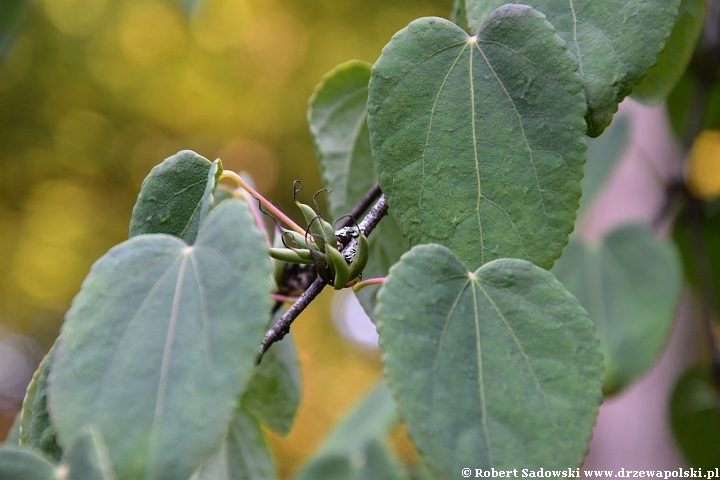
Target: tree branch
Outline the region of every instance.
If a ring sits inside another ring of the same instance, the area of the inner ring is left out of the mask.
[[[378,183],[376,182],[373,186],[348,214],[355,219],[359,218],[382,194]],[[338,228],[346,227],[351,225],[352,221],[346,217],[340,222],[338,222]]]
[[[319,295],[326,285],[324,281],[318,277],[299,298],[281,317],[267,332],[260,346],[260,352],[257,362],[259,364],[264,354],[270,347],[274,343],[280,340],[289,332],[291,324],[306,307]],[[381,194],[380,198],[367,215],[358,226],[364,233],[368,237],[388,211],[388,206],[384,195]],[[358,240],[355,238],[349,244],[349,246],[356,245]],[[361,205],[364,199],[357,205]],[[359,208],[356,207],[352,210],[354,211]],[[369,197],[369,192],[365,198]]]

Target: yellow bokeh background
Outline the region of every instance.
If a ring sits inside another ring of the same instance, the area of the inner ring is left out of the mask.
[[[704,130],[695,140],[689,153],[688,166],[688,176],[687,181],[688,187],[696,197],[704,199],[712,199],[720,196],[720,130]]]
[[[292,180],[301,179],[309,192],[321,187],[306,121],[307,101],[323,74],[351,58],[374,62],[393,34],[415,18],[428,15],[448,16],[452,0],[202,0],[190,16],[174,0],[35,0],[29,10],[7,56],[0,64],[0,326],[35,338],[46,351],[54,342],[66,310],[93,262],[114,245],[126,239],[131,211],[142,181],[152,167],[181,149],[192,149],[210,159],[221,157],[228,169],[249,171],[261,192],[297,218],[292,203]],[[330,428],[380,376],[379,353],[354,346],[336,332],[330,317],[331,292],[326,292],[302,315],[293,330],[303,369],[303,400],[294,431],[286,438],[270,436],[283,478],[287,478],[316,447]],[[402,432],[396,432],[394,443],[404,459],[413,459]],[[4,435],[16,410],[0,410],[0,439]]]

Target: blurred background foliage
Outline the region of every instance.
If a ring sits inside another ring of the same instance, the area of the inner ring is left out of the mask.
[[[292,215],[292,181],[301,178],[309,193],[321,187],[305,117],[307,101],[322,75],[341,62],[356,58],[373,63],[393,34],[418,16],[450,14],[450,0],[206,0],[199,2],[166,0],[32,0],[0,69],[0,336],[25,354],[0,358],[4,371],[25,372],[11,389],[0,380],[0,439],[19,407],[33,365],[52,344],[71,301],[93,262],[112,246],[126,239],[131,211],[143,179],[154,165],[181,149],[193,149],[209,159],[220,157],[227,169],[249,172],[260,190]],[[304,398],[293,432],[286,440],[272,437],[283,479],[314,449],[338,417],[380,376],[379,354],[348,343],[332,327],[328,293],[311,307],[295,328],[304,377]],[[413,455],[400,431],[396,436],[403,456]],[[36,340],[40,347],[29,345],[24,334]]]

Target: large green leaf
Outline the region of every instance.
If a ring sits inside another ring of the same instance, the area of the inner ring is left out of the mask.
[[[502,259],[491,262],[472,272],[446,247],[434,244],[413,247],[392,270],[380,292],[377,314],[385,375],[398,403],[402,418],[419,451],[441,478],[457,478],[461,467],[506,469],[519,468],[572,468],[580,465],[586,452],[602,395],[602,358],[594,327],[581,305],[550,273],[524,260]]]
[[[706,0],[681,0],[677,19],[664,49],[658,59],[658,63],[650,69],[647,76],[638,86],[633,89],[632,98],[649,105],[656,105],[666,98],[683,74],[692,56],[694,49],[703,27]]]
[[[712,471],[720,464],[720,394],[708,368],[699,366],[690,369],[684,373],[676,385],[671,398],[670,407],[670,416],[672,429],[678,444],[686,458],[692,466]]]
[[[53,460],[59,462],[63,453],[56,441],[54,428],[50,420],[47,410],[47,398],[48,380],[51,364],[51,357],[55,349],[55,345],[45,357],[34,375],[28,388],[21,412],[21,417],[19,435],[19,444],[39,450]]]
[[[595,324],[601,343],[605,361],[605,382],[603,388],[606,394],[615,393],[645,373],[656,361],[665,347],[671,330],[682,285],[682,270],[675,247],[669,241],[658,238],[649,228],[639,224],[629,224],[618,228],[602,239],[599,244],[586,244],[574,237],[552,270],[557,278],[579,300]]]
[[[380,478],[390,480],[403,477],[397,463],[381,441],[398,421],[396,406],[387,387],[384,382],[380,382],[358,402],[352,410],[334,429],[325,440],[316,453],[298,473],[295,480],[371,479]]]
[[[325,187],[332,191],[327,196],[329,211],[333,219],[348,213],[373,185],[376,181],[367,125],[367,94],[371,64],[359,61],[351,61],[340,65],[325,75],[315,90],[309,102],[308,121],[314,140],[316,153]]]
[[[0,59],[1,61],[10,46],[20,23],[24,16],[28,4],[28,0],[2,0],[0,3]]]
[[[239,409],[230,425],[227,436],[218,451],[206,460],[201,467],[189,480],[272,480],[278,478],[272,456],[267,446],[264,435],[259,423],[254,417]]]
[[[618,105],[647,74],[649,69],[655,65],[675,22],[680,0],[544,0],[524,0],[527,4],[544,13],[557,30],[558,34],[566,41],[573,55],[578,59],[587,97],[588,110],[587,114],[588,134],[593,137],[598,136],[609,125]],[[477,31],[495,8],[503,4],[506,0],[466,0],[466,4],[471,31]]]
[[[300,402],[301,392],[301,385],[299,364],[292,335],[288,333],[281,342],[276,342],[264,355],[261,363],[255,370],[242,400],[243,408],[271,429],[281,435],[286,435],[290,432]],[[275,319],[280,319],[278,314]]]
[[[630,117],[625,115],[616,117],[611,125],[599,137],[588,139],[587,161],[585,168],[585,175],[582,181],[582,196],[577,214],[579,219],[586,213],[612,173],[620,158],[625,151],[630,137]]]
[[[49,409],[61,447],[72,445],[87,425],[96,425],[107,445],[119,479],[152,478],[158,480],[188,478],[206,456],[219,445],[239,398],[249,379],[271,307],[271,266],[263,239],[244,201],[228,199],[207,215],[193,247],[170,235],[139,235],[110,250],[93,267],[68,312],[50,374]]]
[[[348,213],[377,181],[367,125],[367,107],[368,83],[370,79],[370,65],[364,62],[350,61],[337,67],[326,75],[316,89],[310,101],[308,119],[315,142],[316,151],[324,185],[331,192],[328,196],[328,205],[331,216],[337,218]],[[407,245],[399,231],[392,216],[387,215],[369,237],[370,254],[363,278],[384,277],[390,268],[407,249]],[[358,297],[365,311],[372,316],[378,287],[368,287],[359,292]]]
[[[60,480],[55,468],[52,464],[40,456],[31,451],[14,447],[4,447],[0,449],[0,480]]]
[[[410,245],[435,242],[449,247],[472,269],[499,257],[524,258],[548,269],[560,255],[574,224],[585,157],[585,104],[577,64],[565,45],[541,14],[524,5],[508,5],[497,10],[476,37],[469,37],[461,28],[442,18],[421,18],[395,35],[373,68],[368,104],[371,141],[381,186],[399,228]]]
[[[133,210],[130,225],[130,237],[150,233],[166,233],[182,239],[192,245],[196,238],[202,217],[209,208],[211,196],[222,169],[221,164],[217,161],[213,163],[191,151],[184,150],[166,159],[154,168],[143,182],[136,204]]]

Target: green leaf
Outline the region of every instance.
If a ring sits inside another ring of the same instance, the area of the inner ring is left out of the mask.
[[[320,458],[308,465],[295,476],[293,480],[356,480],[357,470],[352,466],[351,461],[348,457],[340,455],[333,455]]]
[[[331,191],[327,198],[329,211],[333,218],[338,218],[351,210],[377,181],[367,125],[367,95],[370,76],[370,65],[364,62],[352,61],[340,65],[326,75],[317,87],[310,101],[308,120],[315,142],[316,152],[325,188]],[[369,237],[370,256],[363,274],[364,278],[384,277],[390,268],[407,249],[407,244],[400,233],[392,217],[387,215]],[[358,297],[366,312],[372,317],[378,287],[368,287],[359,292]]]
[[[19,446],[19,436],[21,416],[22,412],[18,412],[10,429],[4,443],[5,446]]]
[[[605,381],[603,388],[606,395],[616,393],[644,374],[656,361],[666,345],[673,323],[682,285],[682,273],[678,255],[672,243],[657,237],[648,227],[638,224],[628,224],[615,229],[597,244],[586,244],[574,237],[553,269],[558,280],[579,300],[595,324],[605,358]]]
[[[140,234],[157,233],[166,233],[182,239],[189,244],[193,244],[197,235],[202,213],[209,207],[208,200],[223,169],[219,163],[213,163],[191,151],[184,150],[166,159],[154,168],[143,182],[136,205],[133,210],[130,225],[130,238]]]
[[[63,453],[56,441],[54,428],[51,422],[47,409],[47,400],[48,378],[51,366],[51,358],[55,349],[55,345],[45,357],[30,382],[21,412],[21,416],[19,436],[19,445],[31,447],[40,451],[56,462],[60,461]]]
[[[315,454],[298,473],[295,480],[314,480],[380,478],[391,480],[397,477],[375,474],[379,471],[392,472],[399,469],[394,468],[396,463],[389,452],[381,451],[387,449],[381,442],[373,443],[385,437],[393,426],[398,422],[396,406],[385,383],[381,381],[363,397],[347,416],[333,429]],[[370,475],[374,472],[375,476]]]
[[[22,449],[15,447],[4,447],[0,449],[0,480],[60,480],[55,468],[52,464],[40,456],[28,450]]]
[[[588,139],[587,161],[585,168],[585,175],[582,181],[582,195],[577,215],[580,219],[586,213],[612,173],[620,158],[625,151],[629,142],[631,121],[629,116],[624,115],[616,117],[611,125],[599,137]]]
[[[583,79],[588,108],[587,114],[588,136],[597,137],[609,125],[618,105],[647,74],[650,68],[656,64],[677,17],[680,0],[600,0],[526,0],[527,4],[545,14],[568,45],[570,50],[580,63],[580,73]],[[469,21],[472,32],[477,31],[493,10],[503,4],[506,0],[466,0]]]
[[[467,32],[469,32],[469,27],[466,8],[465,0],[454,0],[453,11],[452,9],[451,20],[460,27]]]
[[[652,67],[643,81],[633,89],[632,96],[635,100],[648,105],[656,105],[666,98],[683,74],[692,56],[694,49],[703,27],[706,2],[705,0],[681,0],[677,19],[664,49],[658,59],[658,63]]]
[[[256,368],[242,400],[243,408],[275,432],[281,435],[286,435],[290,432],[300,402],[301,390],[300,369],[292,334],[287,334],[282,341],[276,343],[265,354],[261,363]],[[280,310],[274,319],[278,319],[283,310]]]
[[[85,433],[80,436],[71,449],[66,463],[69,470],[67,480],[115,480],[116,478],[106,447],[99,432],[93,428],[88,428]]]
[[[15,36],[17,30],[24,16],[28,4],[28,0],[3,0],[0,4],[0,61],[9,49]]]
[[[425,459],[441,478],[456,478],[462,465],[485,469],[538,468],[553,469],[578,467],[586,453],[602,395],[602,356],[592,323],[578,301],[547,271],[520,259],[501,259],[491,262],[471,273],[447,247],[433,244],[413,247],[392,270],[379,294],[377,317],[385,374],[410,436]]]
[[[170,235],[139,235],[112,249],[94,265],[66,317],[50,377],[49,408],[61,447],[72,445],[87,425],[96,425],[108,447],[119,479],[152,478],[158,480],[188,478],[220,443],[238,400],[249,380],[271,306],[271,266],[262,235],[257,228],[245,201],[227,200],[208,215],[193,247]]]
[[[367,91],[370,78],[370,64],[359,61],[351,61],[340,65],[325,75],[315,90],[309,102],[308,117],[309,127],[314,139],[316,153],[322,176],[324,186],[331,191],[327,197],[329,211],[333,219],[348,213],[354,206],[376,182],[367,125]]]
[[[274,461],[266,443],[263,432],[258,421],[252,416],[239,409],[230,425],[227,436],[218,451],[206,460],[201,467],[190,480],[272,480],[277,478]]]
[[[225,185],[219,184],[216,189],[213,195],[213,201],[210,207],[211,210],[215,208],[220,205],[224,201],[233,198],[233,194],[231,189]]]
[[[325,440],[317,453],[323,455],[337,454],[351,455],[360,449],[371,439],[385,436],[393,426],[397,424],[397,411],[395,403],[384,381],[381,381],[363,397],[342,422],[337,425]]]
[[[393,455],[389,448],[380,439],[371,439],[366,445],[364,452],[364,464],[361,472],[358,478],[361,480],[375,480],[379,479],[388,480],[404,480],[408,478],[400,463]]]
[[[704,92],[698,83],[697,75],[689,68],[677,83],[667,99],[667,109],[671,124],[675,133],[680,140],[693,142],[695,138],[697,126],[695,125],[698,107],[702,107],[701,129],[720,128],[720,82],[714,80],[708,88],[709,92]],[[692,138],[687,139],[688,133],[692,133]]]
[[[296,476],[294,480],[404,480],[408,477],[399,463],[393,456],[388,447],[380,440],[376,438],[370,438],[360,451],[354,452],[354,456],[346,456],[335,454],[320,457],[308,465]]]
[[[399,228],[410,246],[434,242],[449,247],[472,269],[499,257],[524,258],[548,269],[559,256],[573,227],[579,198],[585,149],[585,102],[575,60],[543,16],[525,5],[508,5],[497,10],[475,39],[454,24],[441,18],[424,18],[415,21],[394,36],[373,68],[368,104],[371,141],[381,186]]]
[[[702,274],[698,269],[700,261],[706,262],[709,278],[704,281],[711,285],[714,303],[720,306],[720,255],[720,206],[717,202],[703,205],[693,202],[678,216],[674,226],[673,238],[680,254],[685,276],[689,283],[705,297],[705,293],[701,289],[702,281]],[[700,260],[697,257],[700,250],[704,250],[706,254],[706,259]],[[703,243],[702,248],[697,242]],[[700,214],[702,218],[695,218]],[[694,227],[697,221],[698,226]]]
[[[703,366],[699,366],[690,369],[684,373],[676,385],[671,398],[670,407],[670,416],[672,429],[678,444],[689,463],[694,467],[712,471],[720,464],[720,394],[717,388],[713,383],[709,369]]]

